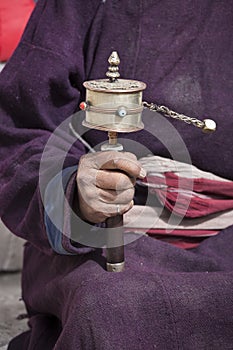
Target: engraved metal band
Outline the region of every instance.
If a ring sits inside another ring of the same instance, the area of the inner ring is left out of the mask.
[[[124,108],[127,113],[127,115],[137,114],[142,112],[143,108],[143,106],[140,106],[136,108],[128,108],[120,105],[118,109],[114,108],[106,108],[98,107],[91,105],[87,103],[87,107],[86,110],[89,111],[96,113],[107,114],[117,114],[119,109],[122,108]]]

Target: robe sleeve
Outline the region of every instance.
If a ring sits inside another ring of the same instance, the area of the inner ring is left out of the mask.
[[[46,144],[58,126],[77,110],[82,92],[82,83],[86,76],[85,65],[85,52],[88,48],[88,34],[94,18],[102,16],[103,1],[88,0],[84,2],[80,0],[61,1],[57,0],[39,0],[32,14],[18,47],[0,75],[0,214],[3,222],[15,234],[29,241],[40,249],[49,254],[54,252],[49,242],[44,221],[44,209],[43,200],[44,192],[48,184],[56,175],[59,170],[57,165],[62,157],[64,158],[64,168],[77,166],[80,157],[85,151],[85,147],[78,141],[72,145],[73,140],[66,132],[56,137],[56,141],[48,148],[43,167],[41,171],[41,162]]]

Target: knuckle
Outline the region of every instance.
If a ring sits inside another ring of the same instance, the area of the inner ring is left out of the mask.
[[[106,191],[102,193],[100,197],[101,201],[105,203],[109,203],[114,202],[117,200],[117,192],[113,191]]]
[[[126,194],[127,198],[131,201],[133,198],[135,193],[135,189],[133,188],[129,188],[131,189],[128,189]]]
[[[85,154],[81,156],[79,160],[79,166],[84,166],[89,163],[90,163],[91,160],[93,156],[93,154]]]
[[[130,152],[124,152],[124,154],[126,157],[131,159],[132,160],[138,161],[137,160],[137,159],[136,155]]]
[[[77,174],[76,178],[77,182],[80,187],[85,188],[87,183],[88,183],[87,177],[85,176],[84,175],[81,171],[78,171]]]
[[[79,188],[80,192],[81,192],[85,191],[86,185],[86,180],[81,176],[77,176],[76,180],[78,188]]]
[[[118,173],[120,174],[118,175],[115,183],[116,187],[116,191],[118,189],[127,189],[129,185],[130,181],[131,182],[128,176],[122,173]]]

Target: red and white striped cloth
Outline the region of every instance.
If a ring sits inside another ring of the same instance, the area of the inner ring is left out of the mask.
[[[209,172],[205,172],[190,164],[181,163],[177,161],[156,156],[150,156],[140,159],[140,163],[147,172],[147,177],[142,181],[138,181],[139,185],[148,187],[150,193],[156,195],[161,204],[161,208],[157,208],[136,206],[125,215],[125,222],[126,230],[133,230],[139,233],[145,232],[150,235],[169,242],[183,248],[191,248],[196,246],[205,238],[209,236],[215,235],[221,230],[233,224],[233,182],[215,175]]]

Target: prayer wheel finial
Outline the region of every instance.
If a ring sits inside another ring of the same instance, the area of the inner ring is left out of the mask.
[[[108,60],[108,61],[110,65],[108,68],[108,72],[106,74],[107,77],[109,78],[110,82],[113,82],[120,77],[119,69],[120,59],[118,54],[117,51],[113,51],[110,56]]]

